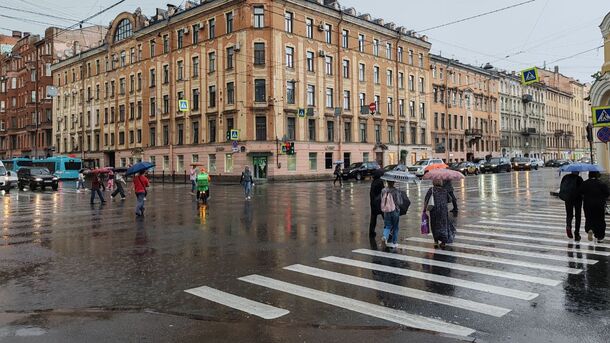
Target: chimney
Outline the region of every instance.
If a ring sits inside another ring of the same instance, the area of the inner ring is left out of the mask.
[[[559,66],[554,66],[554,73],[558,74],[559,72]]]
[[[22,32],[20,31],[12,31],[12,37],[15,38],[21,38],[22,36]]]

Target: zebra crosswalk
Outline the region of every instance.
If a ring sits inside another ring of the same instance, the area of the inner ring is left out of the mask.
[[[319,265],[292,264],[281,268],[296,275],[298,281],[285,281],[286,274],[278,272],[280,276],[252,274],[236,278],[248,284],[335,307],[412,328],[460,336],[474,336],[479,329],[469,316],[445,316],[443,312],[426,315],[401,308],[394,308],[341,294],[342,288],[324,287],[322,281],[345,285],[352,288],[404,297],[406,302],[418,301],[498,319],[522,308],[519,304],[539,301],[539,294],[550,288],[559,287],[568,276],[582,273],[586,266],[594,265],[610,256],[610,244],[598,244],[587,242],[572,242],[567,239],[561,225],[557,224],[561,219],[558,206],[557,213],[552,215],[545,211],[521,210],[515,217],[527,218],[533,222],[481,218],[473,223],[459,227],[456,242],[443,249],[434,248],[430,237],[406,237],[391,251],[382,251],[371,248],[357,248],[342,254],[319,257]],[[278,304],[259,302],[255,299],[242,299],[238,296],[204,286],[185,290],[192,295],[270,320],[286,315],[298,316],[298,309],[274,307]],[[448,294],[442,292],[439,287],[420,288],[426,284],[436,284],[465,290]],[[409,280],[408,285],[396,280]]]

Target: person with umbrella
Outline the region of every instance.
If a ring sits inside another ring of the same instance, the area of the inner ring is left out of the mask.
[[[370,214],[369,233],[369,237],[376,237],[376,226],[378,214],[382,216],[382,221],[384,215],[381,209],[381,194],[384,187],[384,183],[381,179],[384,173],[383,169],[379,169],[373,172],[373,180],[371,184],[370,191]]]
[[[384,227],[382,241],[382,245],[384,248],[389,247],[394,247],[398,239],[400,212],[400,206],[402,205],[403,199],[399,190],[394,186],[396,179],[394,178],[388,173],[381,178],[386,181],[387,185],[381,192],[381,209],[384,219]],[[391,235],[391,243],[389,241]]]
[[[423,212],[430,211],[429,220],[430,228],[435,242],[435,246],[439,245],[444,249],[447,244],[453,243],[456,230],[449,217],[448,204],[449,195],[447,191],[443,186],[444,181],[451,180],[459,180],[465,177],[459,172],[447,169],[435,169],[424,175],[423,179],[428,179],[433,181],[433,186],[428,191],[425,197]]]
[[[569,239],[573,238],[577,241],[581,240],[580,232],[582,208],[582,196],[579,192],[579,189],[583,182],[583,180],[579,175],[579,171],[573,171],[562,178],[560,186],[559,198],[565,202],[566,218],[566,234]],[[574,235],[572,232],[572,221],[575,217],[575,226]]]
[[[90,204],[94,204],[96,194],[98,195],[100,199],[102,204],[104,204],[105,200],[102,193],[100,189],[101,189],[103,182],[101,178],[102,173],[98,172],[93,172],[93,176],[91,186],[91,195]]]
[[[335,176],[335,178],[333,182],[333,186],[337,184],[335,183],[339,180],[340,186],[343,186],[342,181],[342,173],[341,164],[344,162],[340,161],[337,161],[335,162],[336,166],[333,173]]]
[[[605,215],[606,200],[610,195],[610,189],[606,184],[599,180],[600,175],[600,171],[589,171],[589,179],[583,182],[579,189],[579,193],[583,198],[583,207],[586,218],[585,225],[585,229],[588,235],[588,240],[592,241],[594,235],[597,240],[597,243],[601,243],[604,241],[606,228]]]
[[[137,216],[144,216],[144,202],[146,194],[146,189],[149,185],[149,181],[145,174],[147,170],[154,167],[154,164],[147,162],[139,162],[129,168],[126,173],[125,176],[136,175],[133,178],[134,191],[136,195],[137,203],[135,212]]]

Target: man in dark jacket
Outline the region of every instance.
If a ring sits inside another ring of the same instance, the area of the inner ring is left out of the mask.
[[[583,196],[583,206],[586,218],[585,229],[588,234],[588,240],[593,241],[593,234],[597,240],[597,243],[602,243],[604,239],[606,227],[605,216],[605,207],[607,198],[610,196],[610,190],[606,184],[599,180],[600,174],[599,172],[589,172],[589,179],[583,182],[578,192]]]
[[[378,168],[373,174],[373,180],[371,184],[370,193],[370,206],[371,212],[370,216],[369,233],[370,238],[376,236],[375,228],[376,229],[377,216],[381,214],[383,219],[383,214],[381,210],[381,194],[384,187],[384,184],[381,178],[383,175],[383,170]]]
[[[560,190],[559,197],[565,202],[566,216],[566,236],[571,239],[573,238],[577,241],[581,241],[580,233],[582,206],[582,195],[579,194],[579,189],[584,180],[580,177],[578,172],[573,172],[563,177],[560,186]],[[575,216],[575,225],[574,236],[572,233],[572,221]]]

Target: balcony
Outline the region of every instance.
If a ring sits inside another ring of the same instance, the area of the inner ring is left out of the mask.
[[[557,137],[563,136],[564,135],[564,131],[562,130],[555,130],[554,132],[554,136]]]
[[[564,134],[566,137],[573,137],[574,135],[572,131],[565,131]]]
[[[530,136],[532,134],[536,134],[536,128],[526,128],[520,132],[524,136]]]
[[[483,134],[482,129],[468,129],[466,130],[465,131],[465,136],[468,138],[475,139],[481,139]]]

